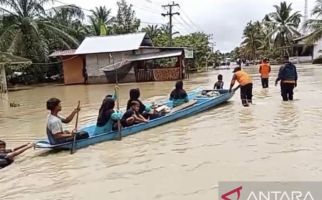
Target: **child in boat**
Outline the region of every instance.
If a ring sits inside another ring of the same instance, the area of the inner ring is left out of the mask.
[[[132,126],[132,125],[144,122],[148,122],[148,120],[142,116],[139,112],[140,107],[140,103],[136,101],[132,101],[130,105],[130,109],[124,114],[121,121],[122,125],[122,126],[127,127]]]
[[[121,113],[117,111],[118,112],[114,111],[115,102],[111,95],[109,95],[105,97],[99,110],[99,114],[97,120],[96,127],[94,133],[94,134],[98,134],[107,133],[113,130],[116,130],[117,128],[117,121],[121,119]]]
[[[214,89],[217,90],[222,90],[223,88],[224,82],[223,81],[223,77],[220,73],[217,77],[218,81],[214,84]]]
[[[127,110],[129,110],[131,106],[131,102],[133,101],[137,101],[140,105],[139,111],[138,111],[144,118],[152,120],[153,119],[155,119],[161,116],[161,114],[157,112],[149,106],[144,105],[139,99],[140,95],[140,91],[137,87],[136,89],[131,89],[129,93],[130,98],[127,103]]]
[[[189,102],[188,96],[186,92],[183,88],[183,83],[181,80],[176,82],[175,89],[171,92],[169,101],[173,101],[173,108],[178,106],[187,102]]]
[[[67,123],[71,122],[76,114],[76,113],[80,111],[79,107],[75,108],[73,112],[66,118],[64,118],[58,115],[58,114],[62,109],[60,100],[56,98],[52,98],[47,101],[47,109],[50,110],[50,114],[48,115],[47,122],[47,134],[49,142],[53,145],[67,142],[72,141],[75,134],[76,134],[76,140],[80,139],[84,139],[89,137],[88,133],[86,132],[78,132],[76,133],[76,130],[71,131],[63,130],[62,122],[63,123]]]
[[[0,140],[0,169],[5,167],[13,163],[14,162],[14,158],[27,150],[33,147],[35,145],[31,143],[28,143],[18,147],[11,150],[12,149],[6,149],[6,144],[4,141]]]

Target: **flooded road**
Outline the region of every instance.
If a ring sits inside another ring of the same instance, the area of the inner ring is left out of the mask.
[[[14,164],[0,171],[0,200],[60,200],[73,199],[77,200],[100,199],[126,200],[124,199],[149,200],[153,199],[168,200],[180,199],[189,200],[203,199],[208,200],[217,199],[218,181],[322,181],[322,66],[312,65],[298,65],[299,80],[293,102],[282,102],[279,87],[273,86],[278,67],[273,68],[269,89],[262,89],[257,68],[251,66],[245,70],[252,74],[254,81],[254,105],[248,108],[242,107],[239,98],[239,92],[226,104],[198,115],[136,134],[125,138],[121,141],[111,141],[79,150],[73,156],[66,152],[47,153],[41,150],[30,150],[18,158]],[[0,138],[8,142],[8,148],[44,137],[47,112],[44,105],[47,99],[54,96],[61,99],[63,108],[62,115],[68,115],[80,99],[82,108],[80,115],[80,125],[95,123],[99,107],[104,96],[113,93],[113,85],[91,85],[87,86],[51,86],[10,93],[9,100],[2,100],[0,107]],[[127,84],[121,85],[121,106],[126,104],[129,88],[140,87],[143,100],[149,99],[152,101],[163,96],[167,97],[173,87],[174,82]],[[232,75],[231,70],[221,70],[191,76],[184,82],[187,90],[200,86],[212,88],[218,73],[223,73],[225,88],[229,87],[229,83]],[[20,103],[21,107],[9,108],[8,102]],[[65,128],[73,128],[75,121]]]

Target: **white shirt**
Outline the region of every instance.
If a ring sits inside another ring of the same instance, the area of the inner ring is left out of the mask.
[[[51,114],[49,114],[47,120],[47,127],[50,132],[54,135],[58,133],[64,132],[63,131],[63,130],[61,118],[55,116]]]

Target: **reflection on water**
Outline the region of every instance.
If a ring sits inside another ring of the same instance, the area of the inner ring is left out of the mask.
[[[159,199],[163,200],[184,199],[216,199],[218,181],[240,180],[275,181],[317,181],[322,179],[321,167],[322,135],[322,103],[321,98],[322,69],[318,66],[304,65],[298,67],[299,75],[299,82],[295,92],[295,101],[282,103],[279,88],[273,85],[279,67],[273,67],[270,88],[262,90],[257,68],[253,67],[246,69],[253,75],[254,85],[254,104],[247,108],[241,106],[238,91],[231,101],[219,107],[200,114],[127,137],[120,141],[111,141],[79,150],[73,156],[66,152],[49,152],[41,150],[31,150],[16,160],[15,164],[0,171],[0,199],[46,200],[69,199],[85,200],[90,199],[138,199],[142,200]],[[47,99],[54,96],[62,100],[63,115],[69,114],[80,99],[82,108],[79,119],[81,127],[95,122],[100,104],[106,94],[113,94],[114,85],[89,85],[85,86],[48,86],[10,93],[9,96],[2,96],[0,103],[0,139],[7,140],[9,148],[21,143],[45,137],[45,126],[47,113],[45,103]],[[156,101],[163,98],[167,98],[175,82],[161,82],[157,83],[120,84],[120,102],[124,109],[129,89],[140,87],[143,101]],[[225,88],[229,87],[229,83],[232,75],[231,69],[192,75],[185,82],[185,88],[189,90],[199,86],[212,88],[219,72],[224,76]],[[19,103],[20,107],[10,108],[8,102]],[[72,129],[74,122],[65,127]]]

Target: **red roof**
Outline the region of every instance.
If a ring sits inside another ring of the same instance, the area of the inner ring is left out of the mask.
[[[49,57],[53,57],[66,56],[75,55],[76,49],[72,49],[68,50],[62,50],[54,51],[51,55],[50,53]]]

